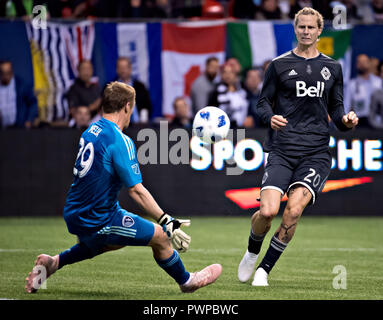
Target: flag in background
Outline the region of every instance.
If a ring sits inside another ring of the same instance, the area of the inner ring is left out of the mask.
[[[100,85],[103,86],[108,82],[116,80],[117,76],[116,71],[116,64],[118,57],[129,57],[132,63],[132,77],[144,83],[149,91],[153,107],[153,116],[160,116],[162,104],[161,63],[160,59],[161,55],[161,23],[96,23],[95,26],[96,33],[92,61],[94,65],[95,72],[98,76]]]
[[[118,57],[129,57],[132,63],[132,77],[138,79],[142,82],[148,87],[149,81],[149,77],[148,73],[149,69],[149,59],[147,41],[147,23],[119,23],[117,27]]]
[[[0,24],[3,36],[0,42],[0,57],[13,60],[16,74],[24,74],[23,78],[33,83],[37,94],[40,116],[44,120],[65,119],[68,115],[68,106],[64,95],[77,74],[77,64],[82,59],[91,59],[94,66],[94,74],[98,77],[100,87],[116,78],[115,66],[118,56],[128,56],[132,59],[134,76],[147,85],[152,100],[154,117],[173,114],[172,104],[175,97],[188,94],[192,83],[203,70],[206,59],[211,56],[216,56],[222,64],[226,56],[238,58],[244,69],[261,64],[282,54],[295,46],[295,35],[292,23],[275,23],[267,21],[233,22],[215,21],[176,23],[110,23],[85,21],[77,24],[61,24],[48,22],[48,29],[34,29],[29,22],[8,22]],[[381,54],[378,48],[382,26],[355,26],[349,30],[341,30],[325,29],[322,34],[318,43],[319,50],[342,63],[345,87],[351,75],[352,60],[358,54],[363,52],[381,59]],[[11,34],[15,34],[19,25],[24,29],[11,38],[18,41],[8,40]],[[28,52],[28,59],[17,59],[24,51]],[[25,63],[33,67],[33,72],[26,73]]]
[[[261,66],[265,61],[270,60],[292,49],[296,46],[296,40],[293,23],[280,23],[257,21],[246,22],[248,23],[227,22],[227,38],[228,56],[235,57],[238,59],[244,69],[256,66]],[[317,45],[319,51],[337,60],[341,63],[342,67],[345,87],[351,75],[351,36],[352,30],[344,30],[324,29],[320,37],[320,40]]]
[[[174,111],[172,105],[175,98],[179,96],[185,96],[189,94],[192,82],[203,72],[207,58],[214,56],[218,58],[220,65],[225,61],[225,22],[216,22],[182,23],[178,24],[162,23],[162,70],[163,98],[162,111],[164,115],[173,115]]]
[[[24,21],[10,21],[2,20],[0,23],[0,60],[4,60],[11,61],[14,74],[17,78],[22,79],[25,86],[33,88],[34,82],[31,56],[31,52],[29,49],[29,43]]]
[[[59,119],[67,119],[69,114],[67,101],[65,95],[77,74],[77,66],[80,61],[84,59],[90,60],[92,55],[94,39],[94,24],[90,21],[86,21],[74,24],[60,24],[48,22],[46,29],[34,28],[31,23],[26,22],[26,28],[31,50],[35,93],[38,99],[39,115],[40,119],[48,121]]]
[[[78,75],[77,67],[80,61],[85,60],[91,60],[92,56],[95,34],[94,23],[90,21],[84,21],[73,25],[69,25],[62,24],[58,26],[61,32],[61,36],[65,44],[65,48],[68,59],[69,57],[70,66],[69,70],[76,78]]]
[[[261,66],[266,60],[271,60],[280,55],[293,48],[295,41],[295,37],[293,24],[277,24],[267,21],[251,21],[246,23],[228,22],[227,25],[227,46],[228,56],[237,58],[241,64],[242,68],[247,69],[256,66]]]
[[[356,59],[359,54],[366,54],[370,57],[375,57],[382,61],[383,59],[382,41],[383,39],[383,25],[381,24],[379,25],[355,25],[352,30],[351,42],[352,52],[352,76],[355,76],[357,72],[356,67]]]
[[[324,29],[319,39],[320,39],[317,45],[318,50],[324,54],[340,62],[342,66],[343,76],[345,85],[346,85],[351,76],[351,35],[352,29],[344,30]]]
[[[100,86],[104,86],[108,82],[115,80],[116,76],[116,69],[115,67],[118,56],[117,30],[116,23],[95,23],[95,33],[94,48],[93,52],[92,61],[94,69],[94,73],[98,76]]]
[[[43,52],[34,41],[30,41],[30,47],[32,60],[34,83],[34,90],[37,100],[38,105],[39,119],[44,121],[48,121],[48,107],[49,105],[53,106],[53,96],[49,90],[50,86],[50,78],[48,73],[46,73],[44,62],[44,56]]]

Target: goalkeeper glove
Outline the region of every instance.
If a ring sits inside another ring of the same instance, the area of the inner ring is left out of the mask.
[[[159,218],[158,222],[162,227],[164,231],[168,237],[171,241],[173,246],[177,251],[182,252],[186,252],[188,249],[192,238],[180,229],[181,226],[190,226],[190,220],[176,219],[165,213]]]

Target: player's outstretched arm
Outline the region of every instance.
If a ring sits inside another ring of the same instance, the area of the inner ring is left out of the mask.
[[[163,214],[164,213],[148,190],[144,187],[142,183],[139,183],[128,189],[130,197],[144,210],[144,212],[152,218],[157,221]]]
[[[190,220],[175,219],[168,214],[164,213],[148,190],[141,184],[143,183],[139,183],[129,188],[129,194],[132,198],[144,211],[147,214],[155,220],[162,226],[168,237],[172,242],[174,248],[181,252],[186,252],[189,247],[191,241],[191,237],[181,230],[181,226],[190,226]]]
[[[191,237],[181,230],[181,226],[190,226],[191,223],[189,219],[176,219],[165,213],[159,218],[158,222],[163,228],[167,235],[169,239],[171,239],[173,246],[176,249],[180,252],[186,252],[189,247],[191,241]]]

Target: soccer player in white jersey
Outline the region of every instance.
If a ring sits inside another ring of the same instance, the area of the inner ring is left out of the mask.
[[[190,273],[186,271],[177,251],[185,252],[189,247],[190,237],[180,229],[181,226],[190,224],[190,220],[178,220],[163,211],[143,184],[133,140],[123,133],[123,129],[128,127],[135,103],[135,91],[133,87],[119,82],[111,82],[105,89],[102,100],[103,118],[84,131],[80,139],[78,153],[74,169],[74,179],[67,196],[63,215],[70,233],[77,235],[79,242],[71,248],[54,256],[42,254],[37,257],[34,268],[26,279],[26,292],[34,294],[41,285],[40,278],[38,282],[39,268],[44,267],[48,277],[66,265],[92,258],[107,251],[114,250],[127,246],[151,246],[155,260],[179,285],[182,292],[192,292],[215,281],[222,272],[221,264],[213,264],[198,272]],[[142,208],[142,212],[157,221],[159,225],[121,208],[118,201],[118,195],[123,185],[128,188],[130,197]]]

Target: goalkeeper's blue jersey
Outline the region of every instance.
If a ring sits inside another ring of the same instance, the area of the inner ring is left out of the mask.
[[[73,170],[74,176],[74,180],[67,195],[64,211],[64,218],[67,224],[69,232],[79,235],[92,233],[98,230],[111,221],[114,215],[120,207],[118,201],[118,195],[122,186],[131,187],[142,182],[142,179],[136,154],[136,150],[133,141],[121,131],[116,124],[103,118],[92,125],[82,134],[79,144],[79,149]]]

